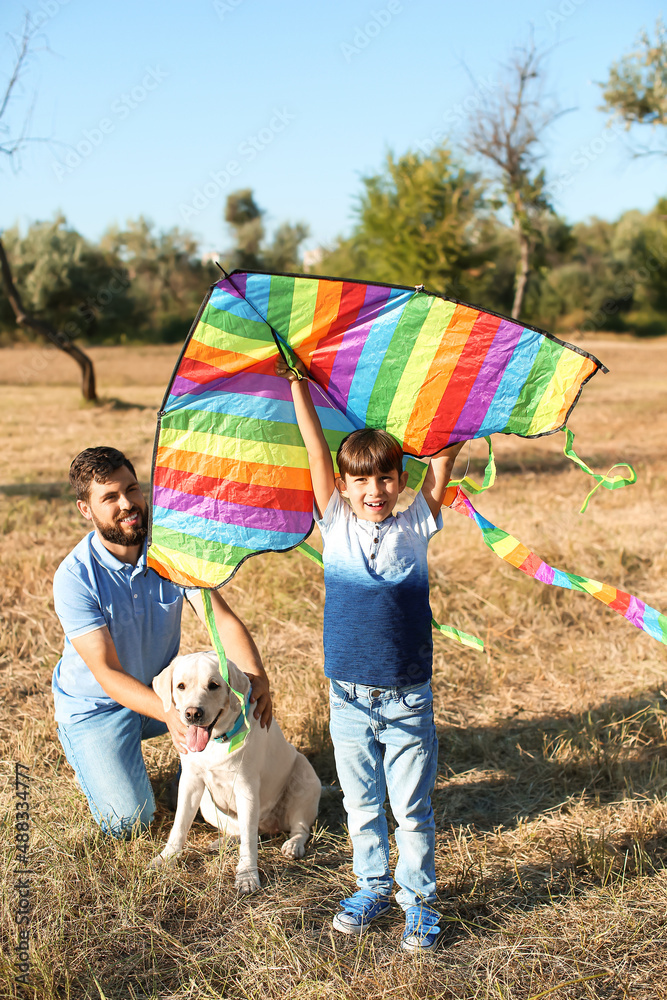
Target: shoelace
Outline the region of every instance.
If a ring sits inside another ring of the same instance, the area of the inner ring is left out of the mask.
[[[440,928],[438,924],[439,914],[428,907],[422,907],[406,913],[406,935],[417,934],[424,937],[432,933],[439,932]]]
[[[376,904],[382,906],[387,904],[388,900],[371,893],[362,893],[363,891],[350,898],[341,901],[345,911],[356,916],[364,917]]]

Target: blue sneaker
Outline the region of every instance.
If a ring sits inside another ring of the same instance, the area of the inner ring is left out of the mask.
[[[347,934],[361,935],[366,932],[370,923],[377,918],[385,914],[391,908],[391,900],[385,896],[380,896],[376,893],[359,889],[351,898],[340,901],[342,912],[336,914],[333,919],[333,928]]]
[[[410,906],[406,911],[406,924],[401,944],[402,950],[413,953],[434,950],[437,946],[441,929],[438,924],[440,916],[437,911],[425,904]]]

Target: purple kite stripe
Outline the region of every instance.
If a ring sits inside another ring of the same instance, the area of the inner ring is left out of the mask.
[[[219,522],[233,524],[248,528],[279,532],[300,533],[308,532],[312,523],[312,512],[281,510],[270,508],[259,508],[181,492],[162,486],[155,486],[153,500],[155,506]]]
[[[390,297],[392,289],[368,285],[363,305],[355,324],[346,330],[335,357],[329,384],[329,394],[339,408],[346,412],[348,397],[359,359],[373,324],[381,313]]]
[[[631,594],[629,606],[624,617],[637,628],[642,629],[644,621],[644,611],[647,605],[642,601]]]
[[[487,353],[450,437],[459,440],[473,438],[481,427],[492,403],[506,367],[523,333],[523,326],[507,320],[502,320]]]
[[[538,569],[534,575],[534,578],[546,584],[552,585],[554,580],[555,574],[554,568],[550,566],[543,562],[542,562]]]
[[[199,395],[210,392],[224,392],[250,394],[280,400],[292,400],[291,391],[288,380],[277,376],[248,372],[242,372],[233,375],[218,377],[209,382],[203,383],[198,383],[179,375],[174,381],[170,395],[176,397],[188,394]]]
[[[216,287],[227,292],[236,297],[245,299],[247,277],[246,273],[234,275],[232,278],[227,278],[223,279],[216,284]]]
[[[192,380],[186,378],[179,374],[174,380],[170,390],[170,395],[169,399],[179,397],[188,394],[200,394],[207,391],[208,386],[205,384],[203,385]]]

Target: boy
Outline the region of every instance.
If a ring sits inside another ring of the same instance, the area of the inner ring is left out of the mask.
[[[342,443],[336,456],[341,477],[336,481],[332,459],[306,383],[282,361],[276,362],[276,372],[290,380],[298,425],[308,453],[318,523],[322,536],[326,594],[324,616],[325,675],[330,679],[330,728],[353,848],[353,864],[359,890],[339,904],[343,910],[332,919],[334,928],[346,934],[364,934],[370,922],[390,910],[391,879],[388,834],[384,803],[387,792],[397,825],[396,838],[399,854],[395,877],[400,889],[396,898],[407,915],[401,948],[412,953],[430,950],[438,944],[438,913],[430,905],[436,898],[434,816],[430,798],[436,776],[437,742],[432,709],[432,639],[426,554],[429,539],[442,527],[440,508],[460,443],[432,458],[421,492],[405,512],[392,513],[407,481],[400,445],[385,431],[369,429],[352,432]]]

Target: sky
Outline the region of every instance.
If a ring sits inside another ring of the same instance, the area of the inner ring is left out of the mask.
[[[446,137],[456,144],[480,101],[500,88],[504,64],[533,31],[537,46],[548,50],[548,90],[568,112],[553,125],[545,141],[544,162],[557,210],[571,223],[595,216],[613,220],[627,209],[649,210],[667,191],[665,157],[632,158],[626,133],[608,126],[599,90],[612,62],[631,49],[642,27],[652,29],[663,8],[650,0],[531,0],[450,2],[446,0],[242,0],[37,0],[28,4],[5,0],[0,11],[0,73],[4,91],[26,8],[40,26],[26,70],[1,123],[16,133],[29,116],[29,135],[45,140],[29,144],[15,164],[1,163],[0,229],[64,215],[70,225],[94,241],[109,227],[143,215],[164,231],[176,225],[195,234],[203,253],[224,250],[232,241],[223,219],[226,196],[235,189],[252,188],[269,230],[285,221],[306,223],[311,228],[307,248],[325,245],[350,231],[363,177],[381,172],[387,155],[428,149]]]

